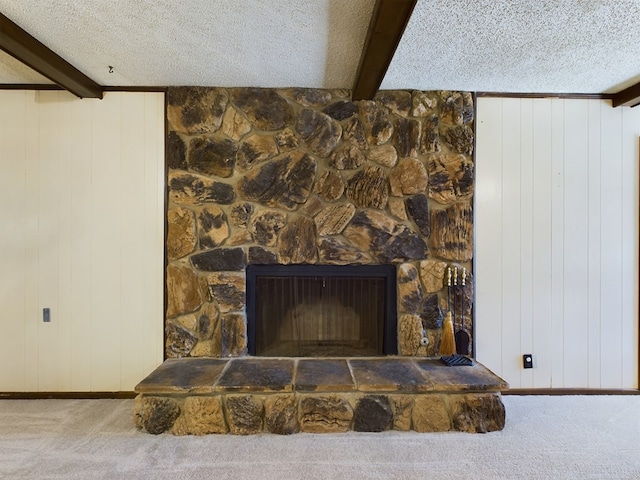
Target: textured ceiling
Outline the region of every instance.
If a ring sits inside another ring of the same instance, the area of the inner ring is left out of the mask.
[[[107,86],[153,86],[184,85],[341,88],[352,88],[375,0],[111,0],[0,0],[0,11],[98,83]],[[383,83],[382,89],[452,89],[474,91],[550,93],[613,93],[640,81],[640,38],[634,21],[640,17],[640,1],[629,0],[419,0]],[[0,52],[0,83],[50,83],[46,79]]]

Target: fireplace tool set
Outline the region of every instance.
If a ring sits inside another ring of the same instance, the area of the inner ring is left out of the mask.
[[[458,267],[447,267],[447,313],[445,318],[440,346],[441,361],[449,366],[473,365],[473,361],[467,356],[469,351],[469,336],[464,327],[464,316],[465,312],[464,305],[465,291],[467,271],[463,266],[459,283],[458,272]],[[461,301],[460,318],[460,323],[457,322],[457,297],[460,296]],[[452,293],[453,288],[453,306],[451,301]]]

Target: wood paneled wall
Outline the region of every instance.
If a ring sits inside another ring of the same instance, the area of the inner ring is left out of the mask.
[[[1,345],[0,352],[0,392],[129,391],[162,361],[163,322],[164,166],[164,96],[160,93],[107,93],[103,100],[80,100],[63,91],[0,91],[0,310]],[[51,308],[51,323],[42,322],[42,309]]]
[[[608,100],[479,98],[477,108],[476,195],[475,215],[476,233],[476,358],[508,381],[513,388],[579,388],[614,389],[638,387],[638,201],[640,109],[612,108]],[[533,352],[535,360],[534,369],[522,369],[522,356]]]

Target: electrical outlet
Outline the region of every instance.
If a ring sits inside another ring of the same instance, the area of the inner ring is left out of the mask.
[[[533,368],[533,355],[531,354],[524,354],[523,357],[523,367],[524,369],[528,369]]]
[[[51,321],[51,319],[50,308],[43,308],[43,322],[47,323]]]

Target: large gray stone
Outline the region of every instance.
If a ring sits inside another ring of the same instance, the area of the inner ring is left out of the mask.
[[[393,414],[388,397],[380,395],[370,395],[362,398],[358,401],[354,414],[354,431],[363,432],[381,432],[387,430],[392,426]]]
[[[193,266],[202,271],[240,271],[244,269],[245,265],[245,256],[242,248],[217,248],[212,250],[191,256],[190,259]]]

